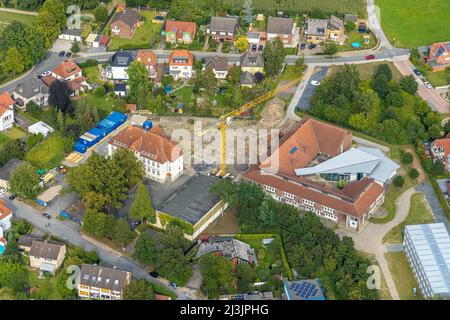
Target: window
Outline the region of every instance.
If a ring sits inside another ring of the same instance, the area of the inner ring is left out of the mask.
[[[303,204],[313,207],[315,204],[314,202],[306,199],[303,199]]]
[[[263,186],[265,187],[265,191],[266,190],[273,193],[276,192],[276,189],[273,187],[267,185]]]
[[[334,213],[334,209],[330,208],[326,206],[323,206],[322,204],[322,211],[329,213]]]
[[[293,199],[291,200],[295,199],[295,196],[294,195],[287,192],[283,192],[283,196],[289,199]]]

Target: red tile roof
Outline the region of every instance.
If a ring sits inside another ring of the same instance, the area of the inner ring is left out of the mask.
[[[175,50],[171,52],[169,59],[169,63],[170,65],[179,66],[192,66],[193,64],[193,55],[187,50]],[[174,62],[174,58],[175,60],[177,58],[186,58],[188,59],[186,63],[182,62]]]
[[[8,208],[4,202],[0,200],[0,220],[4,219],[6,217],[9,215],[13,214],[12,213],[11,209]]]
[[[81,68],[72,60],[68,60],[64,61],[52,70],[52,72],[65,79],[81,71]]]
[[[14,100],[11,97],[8,92],[3,92],[5,93],[0,94],[0,116],[2,116],[6,111],[11,110],[10,107],[14,104]]]
[[[158,130],[147,131],[141,128],[130,125],[126,128],[117,134],[114,138],[110,140],[109,144],[119,147],[126,147],[134,151],[138,151],[141,156],[160,163],[162,164],[168,161],[174,161],[183,155],[183,150],[178,144],[159,134]]]
[[[191,34],[192,38],[196,37],[195,36],[196,28],[196,24],[195,22],[191,22],[179,21],[168,20],[167,22],[166,20],[166,24],[165,33],[174,31],[176,34],[176,38],[181,40],[183,36],[183,32],[187,32]]]
[[[156,66],[157,62],[157,57],[155,53],[153,51],[149,50],[139,50],[136,55],[135,61],[136,60],[141,61],[144,65],[148,66],[152,65]]]
[[[104,45],[106,46],[108,45],[110,41],[110,37],[105,35],[103,36],[101,36],[99,43]]]

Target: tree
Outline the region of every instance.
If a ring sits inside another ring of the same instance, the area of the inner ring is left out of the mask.
[[[263,54],[265,60],[265,64],[266,72],[269,76],[273,76],[278,75],[280,71],[284,61],[286,55],[283,44],[277,36],[275,39],[268,41],[264,49]]]
[[[80,45],[78,41],[74,41],[71,46],[71,50],[73,53],[77,53],[80,52]]]
[[[339,50],[337,44],[333,43],[327,43],[325,46],[325,51],[324,49],[325,54],[332,56],[336,54]]]
[[[95,18],[98,22],[102,23],[106,22],[106,20],[108,16],[108,12],[106,6],[102,3],[96,7],[93,11]]]
[[[230,70],[228,74],[228,80],[233,84],[238,84],[240,81],[240,77],[242,72],[240,67],[235,65],[233,65]]]
[[[202,285],[202,291],[207,295],[209,299],[214,299],[218,298],[219,294],[224,293],[231,293],[234,289],[232,285],[233,283],[232,263],[226,258],[222,256],[215,256],[211,254],[206,254],[201,257],[199,261],[199,265],[203,280]]]
[[[184,233],[182,229],[176,223],[172,222],[166,226],[166,227],[159,240],[161,244],[164,248],[179,248],[184,249],[186,245],[186,240],[184,237]]]
[[[379,65],[376,70],[375,76],[382,74],[384,74],[386,77],[388,81],[388,82],[392,80],[393,76],[392,75],[392,71],[388,64],[384,63],[383,63]]]
[[[430,173],[434,175],[441,175],[445,173],[445,166],[443,162],[441,161],[434,161],[431,166]]]
[[[74,109],[70,97],[73,91],[69,87],[67,83],[59,80],[55,80],[51,85],[49,89],[49,97],[48,101],[50,105],[54,106],[60,110],[64,113],[72,113]]]
[[[400,84],[401,88],[406,92],[411,94],[415,94],[417,92],[418,88],[418,84],[415,79],[412,75],[408,75],[410,76],[406,76],[401,79]]]
[[[133,152],[128,149],[122,148],[115,151],[113,155],[111,160],[118,166],[118,168],[127,173],[125,177],[126,181],[125,187],[129,189],[141,181],[145,173],[143,163],[137,159]]]
[[[406,164],[410,164],[412,163],[414,158],[413,159],[413,154],[409,152],[404,152],[401,157],[401,159],[402,163]]]
[[[243,34],[242,34],[238,36],[235,41],[235,45],[239,52],[243,52],[247,51],[248,47],[249,47],[249,43],[247,37]]]
[[[256,83],[262,83],[264,79],[264,74],[260,72],[256,72],[254,75],[254,79]]]
[[[8,161],[14,158],[22,159],[24,154],[20,147],[19,140],[12,140],[7,142],[1,147],[0,148],[0,166],[4,166]]]
[[[153,300],[154,298],[154,292],[152,284],[148,281],[144,279],[140,279],[138,280],[132,280],[125,290],[124,291],[124,300]]]
[[[248,264],[238,264],[237,269],[236,275],[237,277],[237,286],[240,293],[248,292],[251,291],[251,288],[254,282],[256,281],[257,277],[256,273],[252,266]]]
[[[24,292],[28,288],[29,278],[29,272],[26,265],[20,264],[21,263],[2,262],[0,265],[0,287],[6,287],[11,289],[15,294],[19,294]]]
[[[10,186],[11,193],[15,194],[21,197],[29,199],[33,199],[40,189],[39,184],[40,180],[35,168],[28,162],[24,162],[19,164],[15,170],[11,173],[9,182]]]
[[[419,171],[417,169],[413,168],[411,168],[408,173],[408,174],[411,179],[415,179],[419,177]]]
[[[105,235],[105,230],[106,214],[104,214],[104,213],[91,208],[87,208],[85,214],[83,218],[83,230],[87,233],[91,235],[96,237],[101,238]]]
[[[136,242],[135,248],[133,256],[136,260],[143,264],[147,266],[150,265],[154,265],[157,263],[158,253],[156,246],[156,242],[148,233],[144,232],[139,236]]]
[[[245,0],[243,6],[243,11],[244,15],[243,19],[246,24],[249,24],[253,22],[255,18],[255,16],[253,13],[253,9],[252,0]]]
[[[163,277],[173,281],[177,281],[181,285],[188,280],[191,275],[191,269],[189,266],[189,260],[184,254],[182,248],[174,248],[170,247],[159,252],[158,258],[158,271]]]
[[[41,31],[44,37],[45,41],[45,47],[50,47],[54,39],[60,34],[62,29],[66,27],[66,15],[64,3],[59,0],[46,0],[40,10],[37,17],[36,24]]]
[[[270,199],[266,197],[261,203],[259,207],[258,219],[261,224],[263,227],[272,228],[276,226],[277,222],[277,218],[275,213],[270,203]]]
[[[347,183],[347,181],[343,180],[339,180],[336,185],[337,188],[341,190],[342,189],[344,188]]]
[[[16,47],[10,47],[6,53],[6,55],[2,64],[2,68],[5,73],[12,73],[14,77],[18,73],[24,72],[25,66],[21,57],[21,55]]]
[[[386,97],[385,101],[387,106],[397,107],[397,108],[402,106],[404,101],[403,98],[402,94],[399,92],[393,91],[395,92],[390,92]]]
[[[347,21],[345,25],[345,28],[347,32],[351,32],[355,30],[356,28],[356,24],[352,21]]]
[[[397,175],[393,180],[393,183],[395,186],[400,188],[403,187],[404,183],[405,183],[405,179],[401,175]]]
[[[129,77],[128,83],[130,87],[130,92],[129,96],[131,100],[135,102],[139,108],[143,108],[146,100],[151,91],[151,85],[148,79],[148,71],[144,64],[140,61],[136,60],[137,61],[132,62],[128,68],[127,73]]]
[[[378,74],[380,75],[376,75],[372,82],[372,87],[377,93],[381,99],[384,99],[389,93],[389,82],[388,77],[384,74]]]
[[[114,243],[122,247],[129,243],[133,240],[134,236],[134,232],[130,229],[130,227],[126,221],[122,218],[121,218],[116,221],[113,231],[113,235],[112,239]]]
[[[143,223],[148,220],[152,224],[156,222],[156,216],[155,211],[152,205],[150,196],[146,186],[141,183],[138,186],[136,194],[129,213],[129,216],[134,219],[141,221]]]

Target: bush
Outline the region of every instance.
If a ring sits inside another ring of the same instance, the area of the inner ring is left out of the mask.
[[[441,175],[445,173],[445,167],[442,161],[436,161],[431,164],[430,173],[434,175]]]
[[[413,157],[412,153],[408,152],[406,152],[402,154],[401,160],[403,164],[411,164],[413,161]]]
[[[336,185],[339,190],[343,189],[347,183],[345,180],[340,180],[336,183],[338,184]]]
[[[402,188],[405,183],[405,179],[403,178],[404,177],[399,175],[395,177],[393,181],[393,184],[397,187]]]
[[[103,97],[105,95],[106,91],[104,87],[102,86],[98,87],[95,91],[95,95],[98,97]]]
[[[417,169],[413,168],[409,170],[408,174],[410,178],[415,179],[419,177],[419,171]]]

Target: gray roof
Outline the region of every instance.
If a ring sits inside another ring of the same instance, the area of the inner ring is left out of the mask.
[[[9,181],[10,175],[23,161],[18,159],[14,159],[16,158],[9,160],[4,166],[0,168],[0,179],[2,180]]]
[[[344,16],[344,20],[347,21],[351,21],[356,23],[358,19],[358,16],[354,14],[345,14]]]
[[[19,246],[30,247],[31,249],[31,246],[34,240],[38,240],[43,241],[43,239],[41,236],[30,234],[24,234],[26,235],[21,235],[18,240],[18,244]]]
[[[111,66],[114,67],[128,67],[133,61],[135,56],[133,52],[127,51],[120,51],[115,53],[111,59]]]
[[[278,34],[288,35],[291,34],[293,28],[294,22],[292,18],[273,17],[269,17],[268,19],[267,26],[267,33]]]
[[[256,263],[256,257],[254,249],[252,249],[250,245],[244,242],[238,240],[231,237],[216,237],[208,239],[208,242],[201,243],[197,252],[196,257],[197,259],[204,255],[209,253],[220,252],[225,258],[232,259],[236,258],[250,263]]]
[[[56,260],[58,257],[62,248],[66,245],[55,242],[53,242],[38,240],[33,240],[32,243],[30,251],[30,256],[32,256],[47,259]]]
[[[68,35],[77,36],[81,36],[82,32],[82,30],[80,29],[65,29],[63,30],[62,30],[61,34]]]
[[[328,25],[328,20],[326,19],[307,19],[305,25],[305,30],[306,34],[311,35],[317,35],[322,36],[326,34],[326,30]]]
[[[238,19],[234,17],[221,17],[217,16],[211,18],[211,21],[209,25],[209,29],[213,31],[232,32],[233,34],[236,30],[238,25]]]
[[[258,52],[252,52],[248,51],[241,56],[240,61],[240,66],[243,67],[264,67],[264,59],[262,54]]]
[[[84,264],[81,266],[79,283],[83,285],[87,285],[93,287],[107,289],[113,291],[122,291],[128,284],[130,280],[131,276],[130,272],[125,271],[106,267]]]
[[[43,84],[44,83],[40,80],[36,78],[32,77],[30,77],[22,83],[18,85],[17,86],[14,90],[14,95],[19,95],[27,99],[30,99],[34,97],[38,94],[40,93],[44,94],[48,94],[49,90],[47,86]]]
[[[212,176],[200,175],[196,175],[191,178],[171,195],[168,199],[157,208],[157,210],[166,214],[176,217],[194,225],[220,201],[220,197],[209,192],[209,188],[217,182],[218,178]]]
[[[228,58],[226,57],[220,57],[217,56],[206,59],[205,68],[211,68],[216,71],[227,71],[228,69]]]
[[[352,148],[347,151],[314,166],[296,169],[295,170],[296,175],[300,176],[330,173],[342,174],[351,173],[363,173],[376,180],[385,183],[400,166],[388,158],[379,150],[374,148],[361,147],[359,148]]]
[[[246,71],[242,73],[240,77],[240,84],[243,85],[253,85],[254,83],[254,78],[253,74],[247,71]]]
[[[112,20],[112,24],[113,23],[120,20],[126,24],[131,28],[135,25],[136,21],[140,20],[140,16],[137,11],[128,8],[124,10],[115,14]]]
[[[332,15],[330,19],[328,21],[328,28],[333,30],[337,30],[345,28],[344,27],[344,21],[341,19],[333,15]]]
[[[423,276],[428,280],[433,294],[437,295],[450,296],[450,236],[444,224],[442,223],[435,223],[433,224],[411,225],[405,226],[405,238],[408,237],[414,250],[416,261],[421,264],[424,274]]]
[[[257,40],[259,40],[261,36],[259,32],[247,32],[246,35],[248,39]]]

